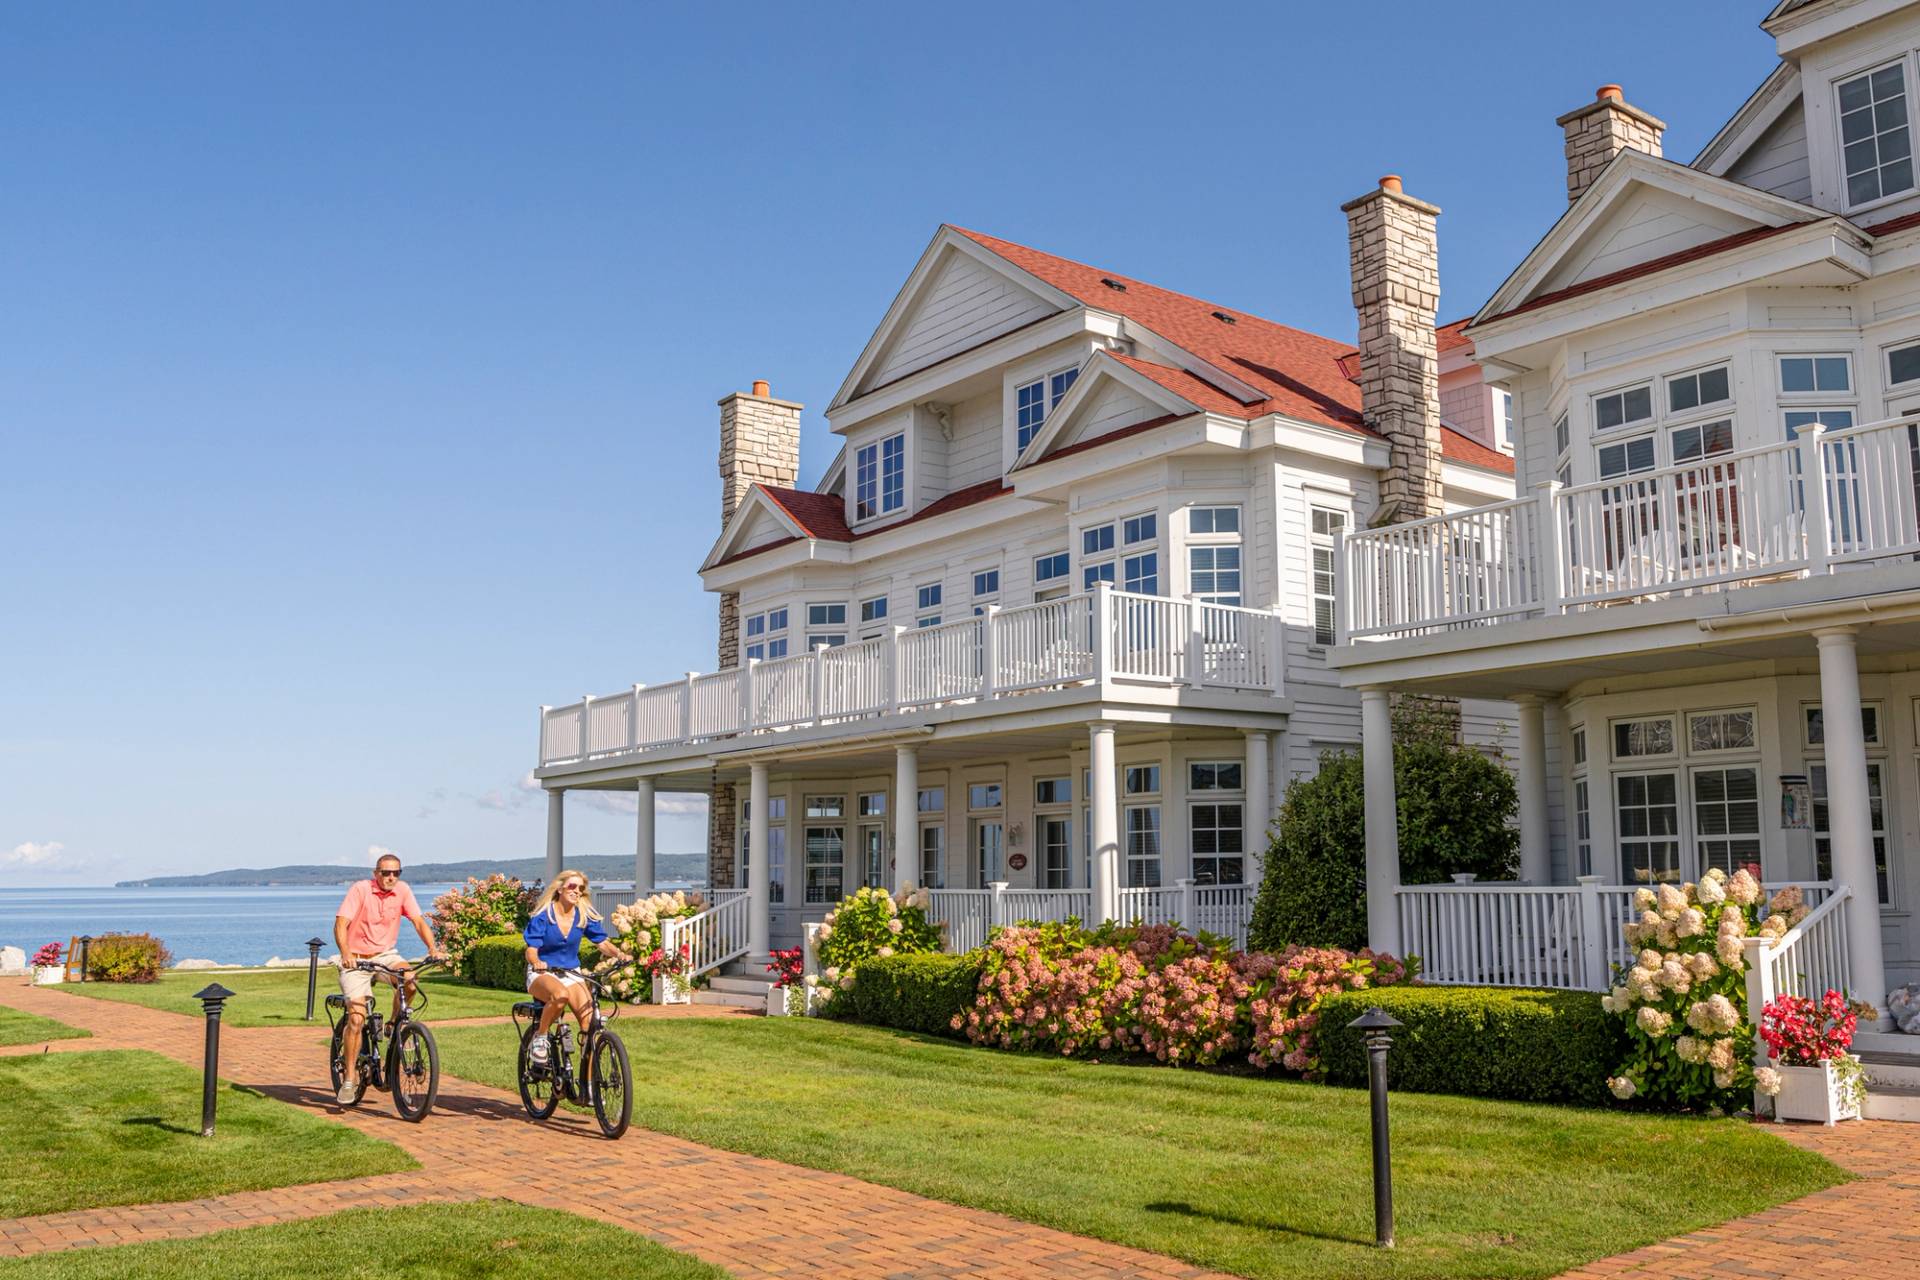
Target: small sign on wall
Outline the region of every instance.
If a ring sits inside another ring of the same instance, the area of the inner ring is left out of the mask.
[[[1780,776],[1781,792],[1781,826],[1783,830],[1808,830],[1811,824],[1811,792],[1808,777],[1804,774],[1784,774]]]
[[[1007,866],[1014,871],[1023,871],[1027,864],[1027,856],[1022,853],[1014,852],[1007,857]]]

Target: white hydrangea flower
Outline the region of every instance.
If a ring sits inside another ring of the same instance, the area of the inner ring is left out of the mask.
[[[1650,972],[1659,970],[1665,958],[1660,952],[1652,949],[1643,949],[1636,958],[1638,967]]]
[[[1642,1006],[1636,1016],[1638,1026],[1646,1034],[1656,1038],[1665,1034],[1671,1025],[1671,1018],[1667,1013],[1650,1006]]]
[[[1751,905],[1760,899],[1762,892],[1760,885],[1749,872],[1742,868],[1727,881],[1727,897],[1734,903],[1742,906]]]
[[[887,926],[890,933],[897,935],[902,932],[903,924],[901,920],[897,918],[888,919]]]
[[[1689,1063],[1698,1063],[1705,1055],[1705,1048],[1702,1041],[1693,1036],[1684,1034],[1677,1037],[1674,1043],[1676,1056]]]
[[[1726,900],[1726,891],[1720,878],[1712,873],[1719,870],[1714,867],[1696,886],[1696,896],[1703,905],[1718,905]]]
[[[1607,1082],[1609,1088],[1616,1098],[1623,1101],[1631,1099],[1637,1091],[1637,1087],[1634,1081],[1629,1077],[1610,1077]]]
[[[1636,890],[1633,899],[1634,910],[1643,914],[1653,910],[1657,903],[1657,897],[1651,889],[1642,887]]]
[[[1688,905],[1686,894],[1679,888],[1669,883],[1661,883],[1656,890],[1660,913],[1665,918],[1671,913],[1677,913]]]
[[[1731,1071],[1735,1064],[1735,1046],[1732,1038],[1723,1038],[1713,1041],[1707,1055],[1707,1062],[1718,1071]]]
[[[1728,1089],[1733,1087],[1736,1078],[1734,1071],[1730,1070],[1716,1070],[1713,1076],[1715,1087],[1722,1089]]]
[[[1756,1090],[1765,1096],[1774,1097],[1780,1092],[1783,1082],[1780,1074],[1776,1069],[1769,1067],[1760,1067],[1754,1071]]]
[[[1682,912],[1680,920],[1676,923],[1676,933],[1681,937],[1691,937],[1704,933],[1706,928],[1706,917],[1698,908],[1689,907]]]

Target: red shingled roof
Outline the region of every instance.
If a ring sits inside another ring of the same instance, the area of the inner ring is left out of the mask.
[[[1013,492],[997,478],[957,490],[942,497],[910,517],[874,528],[855,531],[844,522],[845,502],[842,496],[766,485],[755,485],[800,526],[808,538],[821,541],[850,542],[929,519]],[[737,553],[719,564],[798,540],[785,538]]]
[[[1694,247],[1663,256],[1536,296],[1518,306],[1488,318],[1487,322],[1540,308],[1571,298],[1599,291],[1621,283],[1690,262],[1709,257],[1795,229],[1805,223],[1788,223],[1777,227],[1758,227],[1706,242]]]
[[[1437,352],[1445,352],[1459,347],[1472,345],[1472,340],[1464,334],[1464,330],[1473,317],[1469,316],[1436,328]]]

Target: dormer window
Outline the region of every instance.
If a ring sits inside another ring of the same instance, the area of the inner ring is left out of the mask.
[[[855,520],[859,521],[894,512],[904,507],[904,434],[895,434],[875,443],[861,447],[856,454]]]
[[[1023,451],[1038,432],[1052,408],[1061,400],[1077,378],[1078,366],[1053,373],[1015,388],[1017,428],[1017,451]]]
[[[1836,84],[1849,207],[1858,207],[1914,188],[1914,175],[1903,62],[1898,62]]]

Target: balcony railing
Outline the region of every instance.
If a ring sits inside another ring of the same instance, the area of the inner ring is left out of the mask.
[[[1718,590],[1745,583],[1826,574],[1848,565],[1911,555],[1920,550],[1919,419],[1906,417],[1842,430],[1804,428],[1797,440],[1578,486],[1542,485],[1534,496],[1344,536],[1338,545],[1343,641],[1419,634],[1492,624],[1506,618],[1564,613],[1618,602]]]
[[[1113,682],[1280,693],[1283,687],[1284,631],[1277,613],[1115,591],[1103,583],[1095,592],[1009,609],[992,608],[967,621],[919,629],[895,628],[883,637],[747,665],[540,710],[541,765],[617,756],[714,740],[873,717],[953,703],[974,702],[1078,685]]]

